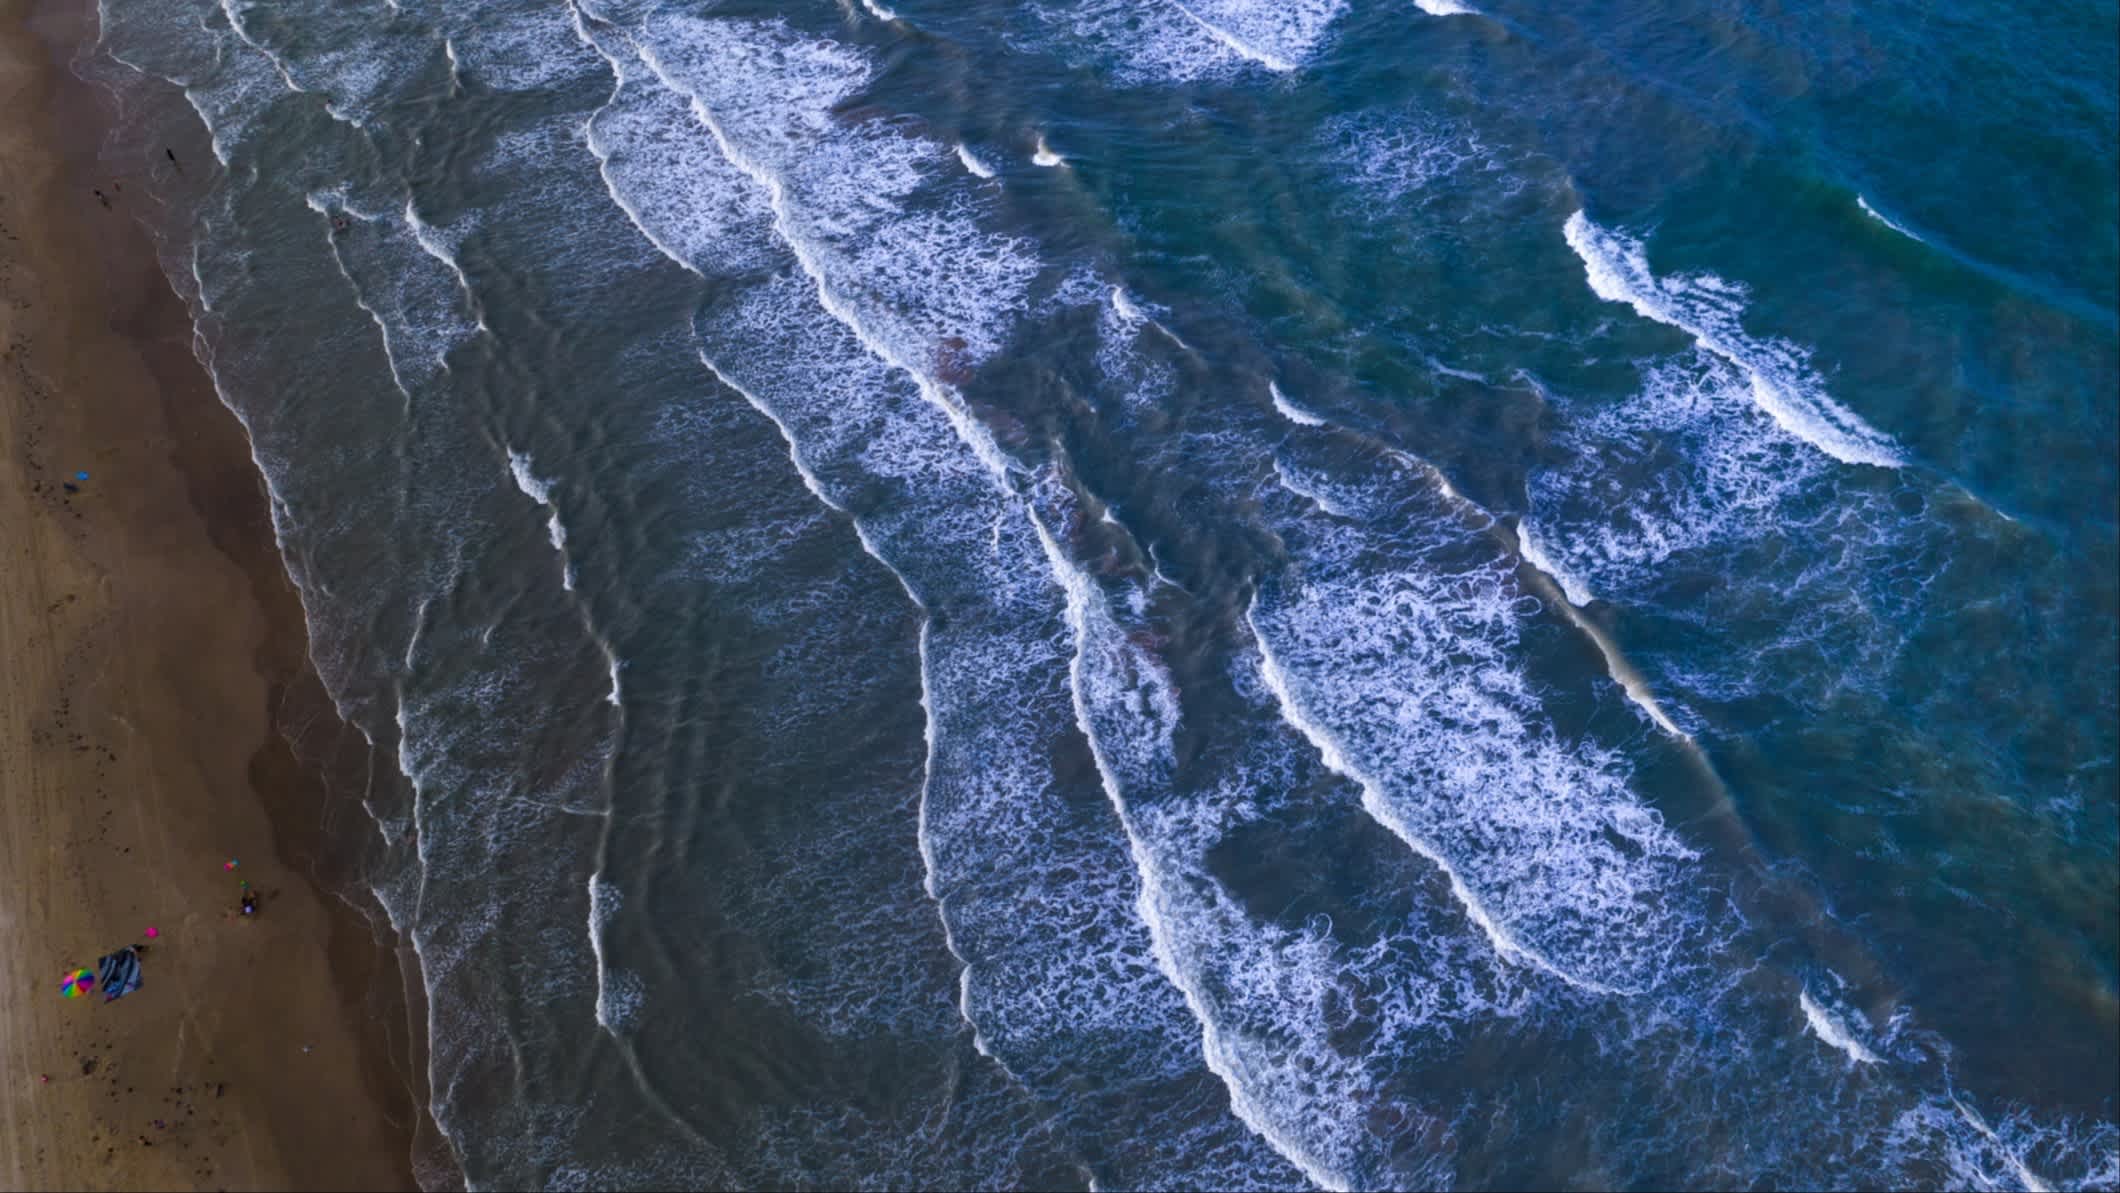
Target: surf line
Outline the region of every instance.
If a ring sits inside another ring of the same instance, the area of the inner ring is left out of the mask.
[[[942,413],[960,441],[983,466],[1003,499],[1013,496],[1007,479],[1015,467],[980,428],[950,388],[899,357],[837,292],[813,245],[800,236],[785,181],[766,164],[745,153],[707,104],[671,73],[650,47],[625,36],[640,61],[663,86],[685,100],[697,126],[728,163],[760,190],[771,219],[771,231],[792,254],[798,269],[814,289],[817,306],[848,330],[871,357],[910,376],[922,398]],[[946,915],[930,825],[939,742],[935,682],[931,659],[933,613],[924,595],[875,542],[866,523],[832,495],[806,459],[798,438],[771,404],[724,370],[702,346],[698,356],[711,373],[776,426],[806,487],[821,503],[849,520],[863,548],[895,577],[921,615],[919,651],[925,751],[918,803],[916,838],[924,869],[923,888],[931,900],[942,929],[944,946],[959,966],[957,1011],[971,1034],[974,1049],[1019,1088],[1030,1088],[991,1045],[972,1010],[973,962],[967,957]],[[702,269],[656,235],[639,212],[621,200],[606,156],[600,153],[607,190],[648,242],[695,275],[706,277]],[[621,64],[592,41],[622,85]],[[578,21],[578,36],[589,36]]]
[[[1441,850],[1414,832],[1388,807],[1381,782],[1355,762],[1336,735],[1306,713],[1297,697],[1288,674],[1274,654],[1257,622],[1257,596],[1254,592],[1244,618],[1261,658],[1261,677],[1274,698],[1284,720],[1312,745],[1327,768],[1356,783],[1362,793],[1362,806],[1371,818],[1397,836],[1408,848],[1438,868],[1470,920],[1482,931],[1499,957],[1531,967],[1576,988],[1600,995],[1630,997],[1642,991],[1615,987],[1569,973],[1538,950],[1520,940],[1492,914]]]
[[[919,393],[943,414],[962,440],[989,471],[996,486],[1009,493],[1008,477],[1023,470],[1006,456],[955,395],[955,390],[901,358],[837,290],[813,243],[800,234],[785,179],[743,149],[709,107],[697,94],[673,76],[651,47],[636,46],[640,58],[668,89],[687,100],[698,124],[710,135],[724,159],[763,191],[776,235],[792,254],[805,277],[815,286],[819,306],[848,329],[862,346],[878,360],[909,375]]]
[[[1544,602],[1559,609],[1566,620],[1592,642],[1604,660],[1608,674],[1628,698],[1664,732],[1687,747],[1687,754],[1722,802],[1729,799],[1727,788],[1698,744],[1661,707],[1647,681],[1608,633],[1580,613],[1579,607],[1592,599],[1587,589],[1552,563],[1521,523],[1514,530],[1477,503],[1464,496],[1432,462],[1387,444],[1380,444],[1389,455],[1427,479],[1457,509],[1467,528],[1490,535],[1506,552],[1522,560],[1533,587]],[[1367,435],[1333,423],[1296,405],[1270,380],[1268,390],[1274,409],[1289,421],[1305,428],[1333,430],[1367,439]],[[1336,513],[1317,495],[1293,485],[1275,460],[1276,475],[1283,487],[1316,503],[1328,513]]]
[[[1153,956],[1166,981],[1174,987],[1201,1029],[1203,1061],[1228,1090],[1231,1111],[1245,1126],[1320,1187],[1335,1193],[1346,1193],[1355,1183],[1321,1159],[1313,1148],[1278,1125],[1241,1078],[1240,1065],[1207,1003],[1200,981],[1179,964],[1169,922],[1152,909],[1173,881],[1144,843],[1105,741],[1097,729],[1085,683],[1085,656],[1091,645],[1091,612],[1108,622],[1108,610],[1079,566],[1069,559],[1035,508],[1027,513],[1065,599],[1066,618],[1074,642],[1069,663],[1069,690],[1078,729],[1088,745],[1102,787],[1120,823],[1141,887],[1137,909],[1151,936]],[[1163,682],[1168,681],[1160,666],[1151,660],[1139,660]]]
[[[831,495],[781,414],[726,371],[701,346],[697,356],[713,377],[771,423],[783,440],[791,463],[805,488],[824,507],[847,520],[864,551],[892,575],[921,616],[918,650],[925,749],[916,816],[916,839],[924,866],[923,887],[935,907],[946,949],[959,966],[957,1010],[971,1034],[974,1050],[994,1063],[1015,1085],[1024,1085],[991,1048],[971,1012],[972,963],[967,959],[942,909],[935,857],[929,831],[930,805],[937,747],[932,672],[928,654],[933,615],[919,590],[874,542],[865,523]],[[610,170],[610,155],[595,138],[593,114],[588,123],[591,152],[596,156],[607,193],[640,234],[656,250],[694,276],[705,279],[707,274],[660,234],[634,205],[626,201]],[[624,81],[620,63],[590,36],[582,22],[582,9],[575,9],[577,35],[606,61],[614,77],[614,98]]]
[[[1001,450],[990,432],[975,419],[955,387],[907,358],[889,338],[877,333],[869,313],[846,297],[812,241],[803,235],[788,179],[770,162],[750,154],[703,96],[683,85],[649,46],[636,47],[643,62],[673,91],[688,99],[692,115],[721,151],[722,157],[764,191],[775,234],[791,252],[802,275],[814,287],[816,304],[840,323],[873,358],[911,379],[921,397],[941,414],[968,455],[984,467],[1006,516],[1028,518],[1047,552],[1051,579],[1069,600],[1078,643],[1070,682],[1079,727],[1091,735],[1090,713],[1081,685],[1085,597],[1069,582],[1086,583],[1086,578],[1054,554],[1059,548],[1011,481],[1028,470]],[[924,619],[922,629],[923,704],[927,709],[929,764],[922,791],[920,842],[929,893],[939,916],[943,906],[927,819],[938,725],[932,702],[936,693],[926,663],[932,619]],[[945,942],[959,962],[960,1015],[973,1028],[975,1045],[1021,1088],[1026,1083],[985,1044],[970,1005],[971,965],[960,952],[945,917]],[[1157,961],[1200,1022],[1208,1022],[1194,990],[1181,980],[1166,938],[1158,942],[1151,922],[1151,944],[1165,954]],[[1105,744],[1092,735],[1089,742],[1109,799],[1121,799]],[[1137,869],[1146,887],[1157,886],[1154,869],[1129,821],[1126,826]],[[1248,1120],[1237,1117],[1278,1152],[1297,1144],[1270,1132],[1263,1114]],[[1247,1092],[1231,1086],[1232,1103],[1251,1105]],[[1328,1187],[1342,1187],[1327,1170],[1312,1175]],[[1211,1056],[1222,1057],[1225,1051],[1209,1040]]]
[[[1950,1100],[1963,1119],[1999,1150],[2009,1162],[2021,1181],[2031,1193],[2053,1193],[2053,1187],[2037,1176],[2018,1155],[2005,1145],[1996,1131],[1988,1125],[1980,1115],[1962,1102],[1953,1094]]]
[[[1736,825],[1743,826],[1742,818],[1736,815],[1735,799],[1707,751],[1693,735],[1677,724],[1661,707],[1643,674],[1633,665],[1619,645],[1605,629],[1584,615],[1565,587],[1580,587],[1549,573],[1527,527],[1519,525],[1514,532],[1498,523],[1494,533],[1512,543],[1525,563],[1531,586],[1600,651],[1609,676],[1632,702],[1677,744],[1679,751],[1703,789],[1711,795],[1717,812]],[[1748,828],[1744,839],[1753,841]]]
[[[1799,1007],[1806,1021],[1806,1028],[1825,1044],[1842,1052],[1848,1057],[1850,1067],[1858,1064],[1873,1065],[1881,1062],[1881,1058],[1858,1039],[1838,1018],[1810,996],[1807,988],[1799,991]]]
[[[1497,522],[1494,535],[1523,561],[1532,586],[1600,651],[1608,673],[1632,702],[1672,738],[1691,743],[1692,736],[1674,722],[1659,705],[1644,676],[1631,664],[1612,637],[1601,627],[1584,616],[1578,607],[1591,597],[1581,585],[1558,570],[1539,548],[1528,527],[1521,523],[1514,529]]]
[[[1177,2],[1176,7],[1197,24],[1212,38],[1239,56],[1259,64],[1269,70],[1281,73],[1297,70],[1297,64],[1252,46],[1196,14],[1190,5]]]
[[[1433,485],[1456,511],[1466,529],[1490,536],[1505,552],[1521,560],[1536,595],[1553,607],[1599,651],[1610,676],[1630,701],[1678,744],[1689,765],[1725,814],[1735,808],[1730,791],[1701,745],[1662,709],[1645,678],[1606,631],[1584,616],[1563,588],[1564,582],[1540,567],[1523,535],[1456,489],[1442,471],[1431,462],[1359,432],[1328,421],[1297,406],[1270,381],[1269,394],[1278,413],[1303,428],[1353,435],[1379,443],[1385,452]],[[1453,892],[1501,956],[1531,965],[1580,988],[1607,995],[1631,995],[1640,992],[1616,988],[1568,973],[1497,922],[1441,852],[1397,820],[1384,800],[1381,784],[1354,764],[1340,742],[1300,708],[1286,671],[1272,653],[1256,621],[1257,593],[1246,610],[1246,621],[1261,657],[1263,678],[1287,722],[1310,741],[1328,767],[1361,787],[1363,809],[1417,853],[1443,869]],[[1289,484],[1276,459],[1275,471],[1283,486],[1303,497],[1317,498]]]
[[[1110,299],[1113,310],[1121,319],[1136,326],[1145,325],[1158,332],[1180,349],[1196,357],[1198,352],[1173,330],[1141,308],[1121,286],[1114,284],[1110,291]]]
[[[1629,306],[1640,316],[1688,334],[1699,347],[1723,359],[1748,379],[1753,402],[1786,432],[1841,463],[1896,469],[1907,463],[1902,449],[1892,440],[1826,393],[1821,383],[1806,384],[1806,377],[1789,375],[1790,369],[1772,358],[1783,351],[1779,341],[1761,343],[1745,333],[1733,314],[1720,318],[1688,299],[1651,270],[1642,241],[1597,225],[1579,208],[1564,223],[1562,236],[1581,261],[1589,288],[1601,300]],[[1679,287],[1705,288],[1699,280],[1679,278]],[[1733,288],[1710,277],[1719,295],[1728,295]]]

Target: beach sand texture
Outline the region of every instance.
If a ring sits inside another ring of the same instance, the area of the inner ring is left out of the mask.
[[[272,551],[264,502],[240,432],[188,355],[189,326],[116,192],[105,210],[88,190],[96,143],[79,84],[56,66],[48,39],[68,32],[32,22],[28,3],[0,0],[0,267],[0,886],[0,951],[8,981],[0,1006],[0,1188],[408,1188],[409,1098],[374,1042],[384,1034],[355,988],[380,974],[358,917],[320,897],[301,858],[303,808],[299,768],[272,727],[274,704],[303,671],[299,613]],[[141,936],[149,925],[160,931],[144,961],[145,987],[120,1002],[59,997],[61,975]],[[265,894],[263,915],[237,918],[238,877]],[[280,612],[258,598],[276,582]]]

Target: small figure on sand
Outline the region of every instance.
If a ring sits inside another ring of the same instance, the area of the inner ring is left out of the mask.
[[[99,188],[92,188],[92,192],[104,208],[108,209],[112,206],[109,197]]]
[[[256,914],[258,909],[258,900],[254,891],[245,890],[241,897],[240,904],[241,914],[248,916]]]

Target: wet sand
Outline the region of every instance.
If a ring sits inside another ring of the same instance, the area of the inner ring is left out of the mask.
[[[433,1154],[432,1126],[415,1132],[419,1043],[409,1038],[396,962],[355,907],[323,892],[340,888],[324,846],[351,826],[324,795],[316,762],[337,736],[307,661],[299,604],[274,551],[265,499],[241,430],[189,355],[189,320],[156,268],[120,180],[98,177],[95,97],[51,58],[79,13],[38,14],[26,0],[0,0],[0,283],[0,949],[10,993],[0,1004],[0,1188],[398,1189],[412,1187],[414,1142]],[[59,997],[63,973],[142,937],[149,925],[160,931],[143,960],[144,988],[119,1002]],[[237,916],[239,877],[264,895],[261,916]],[[298,757],[282,731],[327,743]]]

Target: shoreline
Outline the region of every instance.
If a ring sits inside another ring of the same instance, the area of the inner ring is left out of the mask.
[[[447,1155],[423,1109],[424,1059],[398,951],[331,830],[355,825],[332,774],[366,765],[365,742],[339,721],[311,666],[301,601],[284,570],[246,435],[192,355],[190,314],[164,278],[144,229],[123,207],[147,187],[98,160],[110,117],[108,99],[65,67],[75,46],[94,33],[93,8],[1,0],[0,89],[16,117],[0,135],[0,608],[0,793],[7,829],[0,881],[24,895],[0,907],[0,931],[16,982],[0,1039],[0,1181],[9,1187],[412,1188]],[[58,998],[58,975],[139,936],[148,924],[160,929],[143,963],[146,985],[120,1003]],[[265,897],[255,921],[234,915],[239,875]]]

